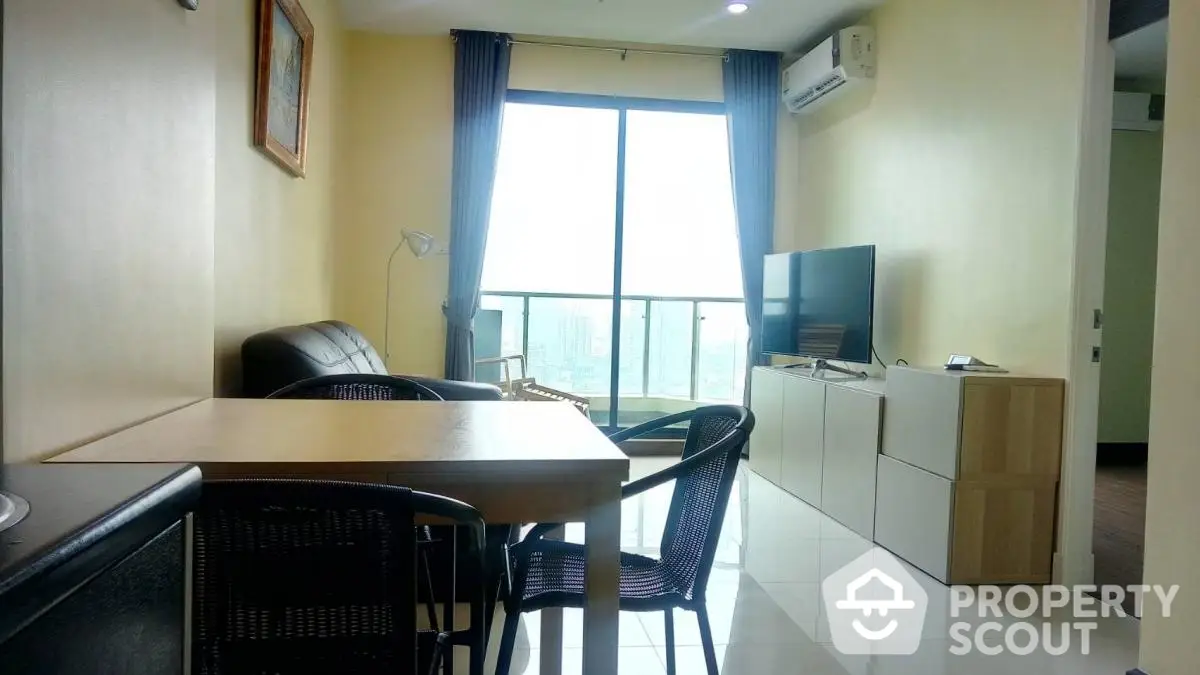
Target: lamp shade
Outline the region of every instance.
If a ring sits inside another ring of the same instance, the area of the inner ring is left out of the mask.
[[[421,231],[410,231],[406,230],[401,233],[404,240],[415,257],[420,259],[429,255],[435,248],[436,242],[433,236],[428,233]]]

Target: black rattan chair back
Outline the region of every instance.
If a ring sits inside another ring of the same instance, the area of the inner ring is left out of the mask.
[[[702,452],[711,452],[711,458],[691,468],[677,478],[661,545],[661,558],[665,567],[670,570],[689,600],[695,598],[697,589],[702,593],[707,583],[742,449],[752,428],[752,418],[746,409],[738,406],[708,406],[696,410],[691,418],[681,459],[685,460]]]
[[[675,675],[673,610],[681,608],[696,612],[708,675],[719,673],[704,595],[743,447],[754,427],[754,414],[741,406],[717,405],[669,415],[613,434],[609,440],[620,443],[685,421],[689,425],[681,460],[672,466],[622,486],[623,500],[675,481],[675,485],[658,558],[622,552],[620,559],[620,609],[627,611],[664,611],[668,675]],[[585,546],[546,538],[549,533],[561,527],[560,523],[541,523],[530,529],[521,542],[511,547],[512,587],[506,601],[506,618],[497,660],[496,675],[507,675],[512,661],[520,614],[550,607],[587,607]]]
[[[339,374],[311,378],[294,383],[270,394],[267,398],[342,400],[423,400],[442,401],[442,397],[428,387],[415,381],[395,376],[372,374]]]
[[[418,633],[416,625],[415,513],[432,512],[457,518],[473,530],[472,549],[482,548],[483,522],[475,510],[457,501],[393,486],[298,480],[243,480],[206,482],[194,523],[193,630],[193,671],[201,675],[311,675],[334,673],[397,675],[418,672]]]

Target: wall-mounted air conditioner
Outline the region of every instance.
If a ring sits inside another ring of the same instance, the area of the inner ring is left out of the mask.
[[[875,30],[868,26],[854,26],[836,32],[783,71],[783,100],[792,113],[809,113],[830,100],[835,92],[843,92],[858,83],[874,78],[876,65]]]
[[[1163,115],[1165,107],[1165,97],[1160,95],[1139,93],[1121,92],[1115,92],[1113,100],[1113,129],[1118,130],[1149,131],[1160,131],[1163,127]]]

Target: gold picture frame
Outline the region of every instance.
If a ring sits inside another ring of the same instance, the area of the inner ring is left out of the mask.
[[[260,0],[258,18],[257,80],[254,125],[254,144],[293,176],[304,177],[307,153],[307,131],[309,92],[313,53],[313,26],[298,0]]]

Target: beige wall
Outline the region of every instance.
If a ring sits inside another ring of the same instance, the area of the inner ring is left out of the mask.
[[[884,359],[904,358],[914,364],[941,364],[949,352],[964,352],[1015,369],[1062,377],[1067,373],[1076,180],[1082,104],[1085,3],[1036,0],[893,0],[867,18],[878,30],[879,62],[876,86],[800,123],[798,201],[805,209],[796,227],[795,242],[808,247],[877,243],[876,344]]]
[[[252,145],[256,47],[256,0],[220,0],[208,4],[217,14],[216,181],[216,222],[215,245],[216,277],[216,393],[235,394],[240,386],[240,344],[248,335],[277,326],[332,318],[335,153],[341,96],[342,34],[336,0],[305,0],[303,6],[314,26],[314,62],[310,92],[306,179],[292,178]]]
[[[400,229],[424,230],[448,242],[453,122],[453,45],[448,37],[401,37],[351,32],[346,35],[345,70],[345,124],[339,163],[338,235],[334,244],[336,255],[335,309],[338,317],[359,327],[383,351],[385,272],[388,254],[400,240]],[[393,295],[390,368],[395,372],[440,376],[443,371],[444,327],[440,307],[447,291],[448,258],[440,255],[417,261],[406,249],[397,255],[392,270]]]
[[[446,37],[404,37],[352,32],[346,37],[346,121],[340,164],[338,223],[335,307],[338,316],[360,327],[376,345],[383,346],[386,257],[399,240],[402,228],[427,231],[448,241],[453,122],[453,43]],[[623,60],[613,52],[516,45],[513,50],[509,87],[519,89],[693,100],[723,100],[720,59],[631,53]],[[448,260],[445,256],[416,260],[406,250],[397,255],[392,271],[393,285],[390,368],[394,372],[440,376],[443,367],[444,323],[440,307],[447,290]],[[798,132],[781,110],[777,211],[777,247],[787,249],[792,242],[798,208],[795,155]]]
[[[3,86],[3,347],[4,453],[6,462],[34,459],[207,396],[211,392],[213,355],[214,19],[217,3],[206,3],[199,13],[186,12],[173,0],[40,0],[4,3]]]
[[[1196,225],[1200,208],[1200,36],[1200,2],[1178,2],[1171,5],[1169,59],[1163,173],[1160,209],[1153,375],[1151,397],[1149,472],[1145,558],[1145,584],[1179,584],[1181,588],[1169,619],[1163,619],[1153,602],[1145,610],[1141,633],[1141,667],[1152,675],[1182,675],[1194,673],[1200,660],[1200,642],[1195,638],[1200,628],[1200,539],[1194,535],[1194,523],[1200,521],[1200,490],[1196,490],[1200,469],[1200,452],[1196,451],[1200,430],[1200,360],[1196,356],[1200,338],[1200,316],[1196,301],[1200,280],[1200,228]]]
[[[623,58],[618,52],[550,47],[518,44],[513,47],[509,88],[575,93],[703,101],[723,101],[722,77],[719,57],[678,56],[632,52]]]
[[[1105,443],[1145,443],[1148,439],[1158,223],[1162,160],[1162,136],[1161,132],[1114,131],[1112,138],[1108,225],[1105,272],[1103,343],[1104,354],[1100,383],[1099,441]]]

